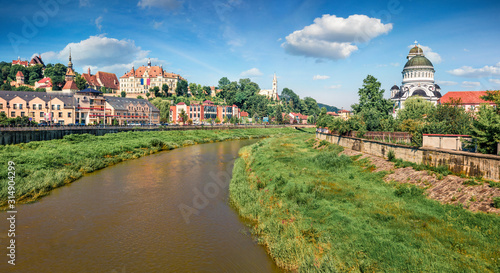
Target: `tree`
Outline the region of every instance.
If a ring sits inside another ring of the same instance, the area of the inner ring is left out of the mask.
[[[188,91],[188,82],[186,80],[182,80],[177,83],[176,91],[175,89],[175,91],[177,96],[186,96]]]
[[[45,77],[47,77],[51,78],[53,86],[53,90],[61,90],[61,89],[65,82],[65,77],[67,69],[65,65],[58,63],[54,65],[48,64],[44,72]]]
[[[188,116],[184,109],[181,109],[180,114],[179,112],[179,117],[181,122],[185,122],[186,121],[187,123],[188,117]]]
[[[84,90],[86,87],[87,81],[81,76],[79,76],[75,78],[75,82],[79,90]]]
[[[149,99],[151,95],[151,93],[149,92],[147,92],[146,95],[147,98]]]
[[[15,91],[35,91],[34,89],[27,86],[20,86],[16,88]]]
[[[471,136],[476,140],[477,144],[478,151],[482,153],[493,154],[497,154],[497,145],[500,141],[500,114],[497,113],[498,109],[499,108],[495,109],[489,105],[483,104],[481,106],[476,119],[473,120],[473,124],[472,129]]]
[[[169,86],[167,84],[163,84],[162,87],[163,96],[167,97],[168,96]]]
[[[229,85],[231,83],[229,79],[226,77],[224,77],[220,79],[218,83],[218,89],[225,89],[227,85]]]
[[[487,101],[491,101],[495,103],[497,107],[496,109],[499,114],[500,112],[500,91],[498,90],[496,91],[486,91],[486,95],[481,97],[483,100]]]
[[[145,99],[143,97],[139,95],[140,96],[135,97],[138,99]]]
[[[283,124],[283,120],[282,109],[280,104],[279,103],[276,107],[276,122],[279,124]]]
[[[38,65],[31,66],[27,68],[27,69],[29,73],[29,83],[30,85],[34,85],[35,83],[36,82],[42,79],[43,71],[43,66],[40,64],[36,64]]]
[[[215,119],[215,123],[218,124],[222,121],[218,118],[220,117],[216,117]]]
[[[150,88],[149,91],[150,93],[154,94],[155,97],[160,97],[160,88],[157,86]]]
[[[398,120],[404,120],[408,119],[421,120],[425,119],[433,113],[436,109],[433,103],[426,100],[421,97],[409,97],[404,103],[404,107],[398,111],[397,116]]]
[[[210,96],[211,94],[211,87],[207,86],[203,86],[202,90],[203,92],[201,93],[205,96]]]
[[[160,112],[160,122],[167,122],[169,121],[170,111],[170,102],[167,100],[159,98],[155,98],[151,100],[151,102]]]
[[[126,97],[126,92],[125,91],[121,91],[121,97]]]

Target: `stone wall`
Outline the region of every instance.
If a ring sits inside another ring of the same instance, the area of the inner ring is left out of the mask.
[[[393,144],[370,140],[326,134],[317,132],[315,136],[319,139],[328,141],[353,150],[381,157],[386,157],[389,150],[393,150],[396,158],[399,158],[403,160],[420,164],[427,164],[433,166],[438,166],[445,165],[453,172],[457,174],[464,174],[470,176],[481,176],[487,179],[500,180],[500,156],[496,155],[487,155],[483,154],[432,148],[417,148],[405,145]]]

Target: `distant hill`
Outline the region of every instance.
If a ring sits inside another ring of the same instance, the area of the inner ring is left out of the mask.
[[[318,103],[318,106],[320,109],[324,107],[327,109],[327,112],[337,112],[341,109],[339,109],[337,107],[324,104],[320,103]]]

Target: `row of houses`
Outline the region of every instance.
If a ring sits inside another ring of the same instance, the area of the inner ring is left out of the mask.
[[[0,113],[4,113],[8,118],[25,117],[29,117],[31,121],[39,123],[56,124],[66,125],[71,124],[80,124],[84,125],[99,124],[117,124],[121,125],[130,124],[147,124],[151,123],[155,124],[159,124],[160,111],[147,100],[130,98],[103,96],[103,93],[94,89],[89,88],[72,94],[55,94],[48,92],[0,91]]]
[[[221,122],[224,118],[231,119],[233,116],[239,119],[242,113],[236,104],[231,106],[227,105],[215,105],[211,100],[207,100],[201,103],[192,103],[188,106],[185,102],[181,102],[174,106],[170,106],[170,121],[174,123],[187,122],[187,120],[182,120],[181,113],[184,112],[189,120],[191,120],[195,123],[201,123],[210,119],[214,120],[218,117]]]

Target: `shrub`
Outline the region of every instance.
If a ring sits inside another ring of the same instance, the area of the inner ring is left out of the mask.
[[[152,138],[150,141],[150,145],[153,147],[160,147],[160,148],[166,145],[165,144],[163,141],[156,138]]]
[[[493,200],[493,207],[498,208],[500,208],[500,196],[498,197],[494,197]]]
[[[387,156],[388,160],[392,162],[393,161],[395,160],[395,154],[394,150],[389,150],[387,154]]]
[[[340,155],[340,157],[337,153],[333,152],[329,152],[325,153],[322,153],[314,157],[314,161],[317,163],[320,168],[333,170],[345,167],[352,163],[352,162],[351,158],[345,155]]]
[[[400,197],[413,197],[420,196],[424,193],[424,189],[418,187],[414,185],[400,185],[394,192],[395,196]]]

